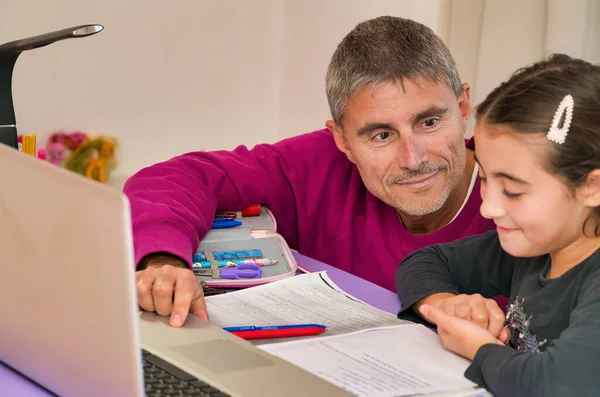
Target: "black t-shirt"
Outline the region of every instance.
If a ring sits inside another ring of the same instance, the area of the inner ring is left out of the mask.
[[[510,347],[492,344],[481,346],[464,376],[485,387],[498,397],[600,396],[600,249],[559,278],[548,280],[546,276],[550,266],[550,255],[531,258],[516,258],[502,250],[496,231],[491,231],[481,235],[470,237],[450,243],[428,247],[415,252],[405,258],[397,272],[396,279],[397,290],[402,306],[398,317],[415,321],[420,319],[409,308],[417,301],[432,294],[443,292],[474,294],[479,293],[487,298],[499,295],[510,296],[506,325],[511,330]]]

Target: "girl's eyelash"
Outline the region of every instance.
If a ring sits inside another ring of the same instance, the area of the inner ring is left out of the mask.
[[[521,193],[514,193],[504,190],[503,189],[503,194],[509,198],[517,198],[521,196],[523,194]],[[477,177],[480,181],[481,183],[485,183],[487,182],[487,178],[483,176],[479,175],[477,175]]]
[[[505,190],[504,189],[504,193],[507,197],[512,198],[516,198],[522,195],[522,193],[512,193]]]

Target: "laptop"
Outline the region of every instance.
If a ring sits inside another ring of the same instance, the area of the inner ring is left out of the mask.
[[[0,144],[0,316],[0,360],[51,392],[62,397],[120,396],[124,397],[155,396],[333,396],[350,396],[348,392],[306,371],[268,353],[206,321],[190,314],[183,328],[169,327],[167,318],[139,310],[137,303],[129,206],[126,197],[119,191]]]

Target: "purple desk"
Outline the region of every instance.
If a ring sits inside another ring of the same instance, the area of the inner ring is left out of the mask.
[[[359,299],[382,310],[395,314],[399,311],[400,305],[398,298],[396,294],[383,288],[362,279],[328,265],[299,254],[293,253],[299,265],[313,272],[322,271],[326,270],[329,276],[340,288]],[[21,397],[52,397],[53,395],[28,380],[8,367],[0,363],[0,391],[2,396]]]
[[[329,276],[341,289],[360,300],[387,312],[394,314],[398,313],[400,309],[400,302],[397,294],[379,286],[344,271],[297,253],[293,253],[298,265],[312,272],[322,271],[326,271]]]
[[[2,396],[21,397],[52,397],[55,395],[51,394],[35,384],[31,382],[26,378],[15,372],[10,368],[0,363],[0,391]]]

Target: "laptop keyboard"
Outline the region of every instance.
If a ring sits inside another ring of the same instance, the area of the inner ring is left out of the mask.
[[[224,393],[158,357],[142,349],[142,354],[144,374],[145,392],[147,397],[186,396],[211,397],[229,397]]]

